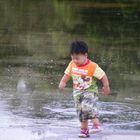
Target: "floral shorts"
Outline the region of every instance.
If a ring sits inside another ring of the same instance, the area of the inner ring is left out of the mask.
[[[77,112],[78,117],[81,122],[85,120],[97,118],[99,117],[98,110],[96,104],[97,104],[98,96],[97,97],[96,93],[92,92],[85,91],[87,92],[84,92],[79,95],[74,97],[75,105]]]

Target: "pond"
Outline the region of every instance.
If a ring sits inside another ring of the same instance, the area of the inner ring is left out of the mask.
[[[101,92],[101,83],[99,82],[100,101],[98,105],[100,109],[100,119],[106,131],[110,130],[132,130],[136,131],[140,130],[140,89],[139,85],[140,81],[140,25],[140,19],[139,15],[140,11],[140,2],[137,0],[134,1],[130,0],[108,0],[105,2],[94,0],[77,0],[73,1],[69,0],[48,0],[44,1],[26,0],[16,0],[12,1],[8,0],[1,0],[0,3],[0,84],[0,129],[1,137],[6,140],[11,139],[5,136],[5,132],[13,136],[18,133],[20,135],[25,135],[30,139],[38,138],[44,134],[48,136],[58,135],[46,130],[55,129],[59,127],[77,128],[78,131],[80,125],[76,115],[72,94],[72,82],[70,81],[64,92],[60,92],[58,88],[59,81],[61,78],[66,67],[70,60],[69,51],[69,46],[72,40],[84,40],[89,46],[89,58],[100,65],[105,71],[109,78],[111,89],[111,93],[108,97],[104,97]],[[17,136],[12,138],[16,140]]]

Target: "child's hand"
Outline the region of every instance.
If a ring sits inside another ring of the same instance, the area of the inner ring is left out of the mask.
[[[66,85],[66,83],[64,82],[60,82],[59,87],[60,90],[64,90],[64,89]]]
[[[110,91],[110,87],[108,86],[103,86],[102,90],[104,95],[107,96],[109,95]]]
[[[65,73],[61,80],[59,85],[59,89],[62,90],[64,90],[65,87],[67,82],[70,80],[70,76],[66,74]]]

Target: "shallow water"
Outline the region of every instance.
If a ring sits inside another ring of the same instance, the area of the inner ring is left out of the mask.
[[[33,139],[40,140],[59,138],[63,138],[67,139],[68,135],[72,137],[78,133],[80,125],[76,115],[76,114],[70,88],[65,93],[61,93],[57,90],[49,90],[51,91],[40,93],[42,92],[36,90],[31,92],[30,90],[27,92],[17,93],[17,91],[11,90],[8,92],[0,91],[0,104],[1,108],[0,115],[1,113],[0,125],[1,123],[0,130],[1,138],[4,140],[11,140],[11,136],[13,140],[22,139],[32,140]],[[133,103],[128,103],[116,101],[111,101],[105,102],[100,100],[98,105],[100,109],[100,119],[102,123],[103,131],[104,133],[108,132],[124,130],[127,131],[138,131],[139,133],[140,127],[140,109],[139,111],[140,105]],[[102,134],[93,137],[105,139],[111,139],[111,136],[102,136]],[[128,137],[133,139],[135,137],[133,136]],[[112,100],[110,96],[108,100]],[[135,138],[139,138],[137,135]],[[119,137],[119,135],[115,138]],[[90,126],[91,128],[91,123]]]
[[[17,126],[22,127],[32,127],[32,125],[43,126],[48,125],[64,127],[79,127],[79,123],[77,118],[73,100],[72,95],[72,90],[70,89],[66,89],[65,93],[61,93],[57,88],[56,90],[52,89],[48,91],[43,92],[36,89],[35,89],[31,91],[30,89],[26,89],[26,93],[25,91],[19,92],[19,90],[15,90],[9,89],[6,91],[2,91],[1,89],[0,95],[1,101],[0,99],[0,104],[2,108],[1,111],[1,127],[13,127]],[[127,97],[127,100],[123,102],[117,98],[117,102],[112,96],[114,95],[110,95],[108,98],[108,101],[103,101],[104,96],[103,98],[101,95],[98,105],[100,112],[100,119],[105,129],[118,129],[135,130],[139,130],[140,128],[140,109],[139,111],[140,106],[137,102],[136,104],[134,97],[131,101],[127,102],[125,102],[129,99]]]

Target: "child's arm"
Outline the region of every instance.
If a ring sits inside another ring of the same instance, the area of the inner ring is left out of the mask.
[[[101,79],[103,86],[102,90],[105,96],[107,96],[110,92],[109,82],[106,74],[101,78],[103,79]]]
[[[61,80],[59,84],[59,89],[62,90],[65,88],[66,84],[70,79],[71,77],[69,75],[65,74],[64,75]]]

